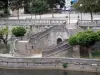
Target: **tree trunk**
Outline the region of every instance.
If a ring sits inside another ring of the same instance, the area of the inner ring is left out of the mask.
[[[4,12],[7,16],[9,12],[8,11],[8,0],[5,1],[4,10]]]
[[[23,37],[21,35],[21,40],[23,40]]]
[[[78,58],[80,58],[80,46],[79,45],[75,45],[74,47],[73,45],[73,57]]]
[[[9,51],[8,50],[7,41],[4,42],[4,48],[5,46],[4,50],[5,48],[4,53],[8,53]]]
[[[94,13],[90,12],[91,16],[91,22],[93,22],[93,14]]]
[[[27,14],[31,13],[29,10],[29,5],[30,7],[29,3],[32,1],[30,0],[24,0],[24,12],[25,14],[29,13]]]
[[[18,9],[18,13],[17,11],[18,19],[19,21],[19,7]]]
[[[88,47],[89,58],[92,58],[92,54],[91,49],[92,48]]]

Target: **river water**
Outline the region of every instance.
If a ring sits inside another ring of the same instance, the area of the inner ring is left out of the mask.
[[[11,70],[13,69],[8,70],[0,69],[0,75],[100,75],[100,73],[90,72],[81,72],[69,71],[55,70]]]

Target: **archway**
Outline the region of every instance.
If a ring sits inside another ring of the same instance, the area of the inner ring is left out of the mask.
[[[57,39],[57,44],[61,43],[62,41],[62,39],[60,38]]]

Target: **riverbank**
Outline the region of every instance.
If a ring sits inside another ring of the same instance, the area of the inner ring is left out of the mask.
[[[52,71],[52,69],[67,70],[80,71],[95,72],[100,72],[100,60],[96,59],[88,59],[74,58],[62,58],[64,57],[60,58],[27,58],[13,57],[0,57],[0,68],[5,69],[36,69],[38,70],[42,69],[40,70],[44,69],[42,70],[46,69],[44,70],[49,69],[47,70],[51,69]],[[66,68],[64,68],[63,64],[65,64],[66,62]]]

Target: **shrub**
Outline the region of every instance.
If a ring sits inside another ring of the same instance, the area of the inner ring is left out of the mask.
[[[26,34],[26,29],[23,27],[14,27],[12,30],[12,34],[16,36],[16,37],[20,37],[24,36],[25,32]]]
[[[69,63],[63,63],[63,68],[67,68],[68,64]]]
[[[87,48],[89,55],[90,59],[92,57],[91,50],[91,46],[95,44],[96,42],[100,40],[99,37],[100,39],[100,33],[99,32],[97,33],[90,30],[86,30],[88,31],[80,32],[75,36],[69,38],[69,43],[72,45],[79,45]]]
[[[71,46],[75,45],[79,45],[88,46],[86,47],[94,45],[96,41],[97,42],[99,39],[99,37],[97,33],[90,30],[86,30],[88,31],[80,32],[75,36],[70,37],[69,40],[70,45],[73,45]]]
[[[74,36],[70,37],[68,41],[69,41],[70,45],[72,45],[73,46],[78,44],[77,40],[77,36]]]

